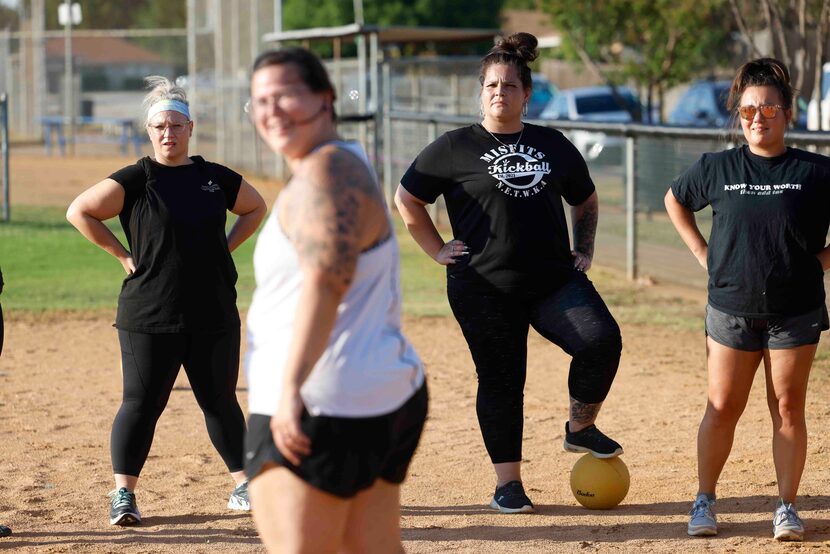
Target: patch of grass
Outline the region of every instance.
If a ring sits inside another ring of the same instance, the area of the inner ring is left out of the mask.
[[[6,284],[2,299],[4,309],[29,311],[114,309],[124,275],[121,267],[110,255],[89,243],[64,218],[64,209],[23,206],[14,206],[12,223],[0,224],[0,256]],[[695,302],[655,294],[654,288],[629,283],[620,272],[596,267],[590,275],[617,319],[623,324],[664,325],[686,329],[700,329],[702,318],[699,307]],[[446,269],[425,255],[397,218],[397,232],[400,243],[404,313],[417,316],[450,316],[451,312],[446,298]],[[252,257],[256,237],[252,237],[233,254],[239,276],[237,286],[239,308],[243,310],[249,306],[254,288]],[[116,218],[107,223],[121,240],[126,242]]]
[[[5,281],[2,302],[5,309],[34,311],[55,310],[91,310],[115,308],[121,284],[125,276],[122,267],[112,256],[91,244],[64,219],[64,208],[50,207],[14,206],[12,222],[0,224],[0,261]],[[233,254],[240,277],[238,287],[241,308],[248,306],[254,286],[251,262],[254,241],[248,241]],[[116,218],[106,222],[124,245],[126,240]]]

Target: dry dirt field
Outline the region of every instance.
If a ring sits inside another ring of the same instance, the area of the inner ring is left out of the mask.
[[[830,376],[826,369],[813,372],[809,397],[809,453],[798,506],[808,528],[807,540],[800,544],[777,544],[771,537],[771,517],[776,491],[762,373],[758,376],[719,488],[721,533],[715,538],[691,539],[685,535],[686,514],[696,488],[695,435],[705,402],[704,346],[702,332],[640,324],[623,324],[624,354],[618,377],[600,417],[599,425],[626,446],[623,458],[631,474],[631,490],[621,505],[609,511],[589,511],[578,505],[571,495],[567,476],[577,457],[561,450],[567,406],[567,357],[536,335],[531,335],[526,403],[524,479],[538,514],[501,516],[487,508],[495,484],[475,419],[475,383],[472,363],[455,320],[447,318],[406,318],[405,329],[427,364],[431,401],[429,422],[402,494],[402,524],[405,550],[411,553],[672,552],[817,552],[830,550]],[[185,378],[182,374],[157,429],[154,445],[139,486],[138,501],[145,518],[140,528],[115,528],[108,525],[106,493],[112,488],[109,461],[109,428],[120,398],[117,340],[110,312],[33,314],[6,312],[6,346],[0,362],[0,521],[14,528],[14,535],[0,540],[0,549],[27,552],[264,552],[249,516],[224,509],[232,484],[209,442],[200,413]],[[122,158],[63,160],[18,154],[12,161],[14,203],[63,205],[80,190],[131,160]],[[254,180],[272,201],[275,185]],[[685,291],[686,301],[704,303],[701,294]],[[238,390],[244,406],[247,394],[243,377]],[[667,294],[658,285],[647,294]]]

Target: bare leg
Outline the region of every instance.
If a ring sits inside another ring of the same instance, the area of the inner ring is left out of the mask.
[[[516,462],[509,462],[493,464],[494,469],[497,476],[497,486],[501,486],[509,482],[517,480],[521,482],[521,461]]]
[[[817,345],[806,345],[797,348],[765,351],[765,367],[767,398],[773,425],[773,454],[780,497],[787,503],[794,503],[806,460],[807,450],[807,432],[805,416],[805,409],[808,380]]]
[[[343,543],[350,502],[319,490],[306,483],[289,471],[272,463],[267,465],[263,471],[249,483],[249,488],[255,524],[263,542],[270,553],[318,553],[322,554],[338,552]]]
[[[726,347],[707,337],[708,397],[706,411],[699,427],[697,445],[699,488],[698,493],[715,494],[716,484],[731,450],[735,428],[739,418],[745,409],[755,372],[763,356],[761,351],[753,352],[742,351]]]
[[[229,473],[237,486],[245,482],[247,479],[244,469],[239,471]]]
[[[356,495],[350,506],[342,552],[358,554],[367,553],[390,554],[403,554],[400,526],[400,487],[379,479],[372,487]]]
[[[115,485],[115,489],[126,488],[131,491],[135,490],[139,478],[138,476],[134,476],[122,474],[114,474]]]

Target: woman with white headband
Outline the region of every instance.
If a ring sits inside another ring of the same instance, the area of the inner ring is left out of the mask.
[[[118,171],[79,195],[67,210],[67,219],[89,240],[118,259],[127,275],[122,285],[115,322],[121,347],[123,398],[111,431],[111,452],[115,484],[110,501],[110,523],[116,525],[138,524],[141,520],[134,491],[151,446],[156,423],[166,405],[180,367],[184,367],[207,424],[209,436],[236,483],[227,508],[250,509],[242,455],[246,421],[236,398],[240,339],[240,321],[236,306],[236,270],[230,253],[253,234],[267,211],[262,197],[238,173],[197,156],[187,156],[193,124],[184,90],[163,77],[147,77],[150,92],[145,98],[146,125],[154,154]],[[103,222],[118,215],[128,243],[126,248]],[[239,216],[226,237],[226,211]]]

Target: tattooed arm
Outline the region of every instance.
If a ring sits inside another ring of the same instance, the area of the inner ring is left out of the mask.
[[[594,245],[598,219],[598,199],[595,191],[582,203],[572,207],[571,212],[573,228],[573,239],[574,249],[572,253],[575,268],[580,271],[587,271],[591,268],[594,251]]]
[[[297,465],[300,458],[310,452],[310,441],[300,428],[300,417],[303,407],[299,390],[325,349],[336,320],[337,309],[343,296],[351,285],[361,250],[390,233],[378,188],[365,166],[351,154],[332,148],[323,148],[304,161],[297,176],[292,181],[286,229],[300,261],[303,279],[292,339],[284,372],[282,392],[278,411],[271,420],[271,429],[276,445],[289,461]]]

